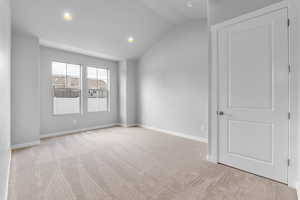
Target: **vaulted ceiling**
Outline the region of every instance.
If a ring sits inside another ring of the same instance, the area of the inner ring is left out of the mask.
[[[206,18],[206,0],[103,0],[12,0],[13,29],[29,33],[39,37],[42,44],[46,44],[50,46],[60,46],[92,52],[96,54],[118,59],[138,57],[158,39],[164,33],[174,25],[190,19],[195,19]],[[68,22],[63,20],[62,16],[65,11],[70,12],[73,16],[73,20]],[[132,35],[136,41],[132,44],[128,43],[127,38]]]
[[[141,0],[146,6],[161,16],[174,23],[180,23],[186,20],[193,19],[206,18],[207,14],[207,1],[205,0]],[[190,5],[191,7],[187,6]]]

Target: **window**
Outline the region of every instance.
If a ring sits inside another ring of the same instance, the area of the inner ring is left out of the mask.
[[[76,114],[81,113],[81,66],[79,65],[69,64],[57,62],[52,62],[52,77],[53,99],[53,112],[55,115],[70,114]]]
[[[109,112],[110,90],[110,71],[107,69],[97,68],[91,67],[87,67],[88,97],[88,112],[98,112],[102,111]]]

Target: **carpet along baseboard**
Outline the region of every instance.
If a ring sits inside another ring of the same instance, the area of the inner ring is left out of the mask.
[[[94,130],[98,129],[109,128],[114,127],[120,125],[116,123],[115,124],[111,124],[98,126],[91,127],[79,129],[70,130],[66,131],[56,132],[57,133],[44,134],[40,135],[41,140],[42,139],[49,138],[53,137],[66,135],[82,132]]]
[[[19,144],[15,144],[11,146],[11,149],[14,150],[24,148],[31,147],[37,145],[41,144],[40,143],[40,140],[35,140],[37,141],[30,142]]]
[[[8,200],[9,185],[9,181],[11,168],[11,150],[9,150],[8,166],[7,167],[8,170],[6,180],[5,192],[4,199],[7,200]]]
[[[175,136],[180,137],[187,139],[193,140],[205,143],[208,143],[208,139],[207,138],[191,136],[183,133],[176,132],[163,129],[153,127],[141,124],[138,125],[138,126],[143,128],[159,132]]]

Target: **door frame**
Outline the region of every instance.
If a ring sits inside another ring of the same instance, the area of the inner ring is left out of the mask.
[[[221,28],[260,16],[282,9],[287,8],[288,12],[288,18],[290,22],[289,31],[289,61],[291,68],[291,73],[289,73],[289,111],[291,114],[291,118],[289,122],[289,128],[288,132],[289,142],[289,153],[288,180],[288,185],[295,188],[297,180],[297,155],[296,118],[294,114],[296,110],[296,87],[295,58],[294,54],[296,31],[295,27],[296,23],[296,10],[294,9],[290,0],[286,0],[258,10],[226,21],[215,25],[211,26],[210,31],[211,56],[210,81],[209,85],[210,89],[209,100],[209,116],[208,153],[207,160],[214,163],[219,163],[219,119],[217,112],[219,109],[219,91],[218,84],[219,86],[218,73],[219,69],[218,62],[218,32]]]

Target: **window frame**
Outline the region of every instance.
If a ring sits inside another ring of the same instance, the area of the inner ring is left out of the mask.
[[[51,69],[50,76],[51,88],[52,108],[51,110],[52,116],[58,117],[61,116],[78,116],[83,115],[83,89],[84,91],[83,84],[83,64],[77,64],[65,61],[61,61],[53,60],[51,62]],[[53,63],[61,63],[66,65],[66,71],[65,84],[66,86],[68,82],[67,77],[67,66],[70,65],[78,65],[80,68],[80,97],[79,108],[79,112],[75,113],[71,113],[57,114],[54,112],[54,97],[53,82],[53,78],[52,80],[53,74]]]
[[[86,100],[86,112],[89,113],[110,113],[111,111],[111,71],[109,67],[105,66],[97,67],[91,65],[87,65],[85,66],[86,70],[86,81],[85,79],[86,84],[86,88],[85,95],[87,95]],[[106,70],[107,72],[107,87],[108,91],[107,104],[107,110],[105,111],[102,110],[98,111],[89,111],[88,98],[89,100],[88,93],[89,88],[88,83],[88,68],[92,68]]]

